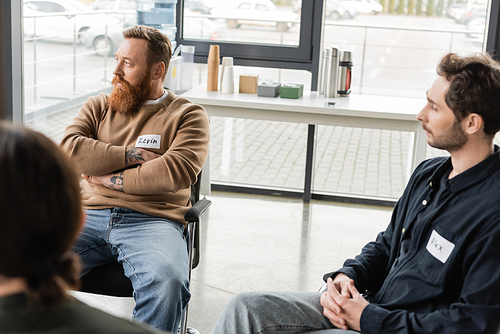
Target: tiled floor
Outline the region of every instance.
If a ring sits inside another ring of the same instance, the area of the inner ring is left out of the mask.
[[[231,297],[240,292],[269,290],[280,291],[316,291],[322,283],[322,275],[341,266],[344,260],[357,254],[365,243],[374,239],[378,232],[385,229],[390,219],[392,208],[378,207],[313,201],[309,204],[304,204],[301,200],[223,193],[213,193],[209,198],[214,203],[204,217],[201,232],[201,261],[199,267],[194,270],[191,289],[192,297],[189,307],[188,325],[197,329],[202,334],[209,334],[221,310]],[[85,295],[83,300],[93,305],[122,316],[130,317],[133,300],[119,300]]]

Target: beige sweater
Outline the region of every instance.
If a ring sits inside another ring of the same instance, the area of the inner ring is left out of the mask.
[[[123,174],[124,192],[93,184],[83,181],[81,186],[82,190],[84,209],[99,209],[116,207],[129,208],[153,216],[162,217],[185,224],[184,216],[189,207],[190,187],[195,181],[205,162],[209,147],[209,122],[204,108],[168,91],[168,96],[160,103],[142,106],[136,114],[121,114],[109,109],[107,105],[107,95],[103,93],[88,99],[83,105],[73,123],[66,128],[64,137],[60,145],[76,163],[79,173],[98,176],[121,170],[126,169]],[[161,154],[161,157],[133,167],[125,169],[125,153],[126,147],[139,147]]]

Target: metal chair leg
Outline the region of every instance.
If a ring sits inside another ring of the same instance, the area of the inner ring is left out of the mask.
[[[189,269],[188,276],[189,278],[189,282],[191,282],[191,277],[193,257],[193,250],[195,234],[195,225],[193,222],[189,222],[187,226],[187,237],[188,235],[187,242],[188,255],[189,263],[188,261]],[[182,313],[180,327],[180,334],[194,334],[199,332],[194,329],[187,327],[188,305],[186,305]]]

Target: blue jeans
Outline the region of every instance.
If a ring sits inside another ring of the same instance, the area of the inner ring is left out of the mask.
[[[188,271],[188,258],[186,242],[182,232],[183,226],[179,223],[162,218],[153,217],[133,210],[121,208],[86,210],[86,224],[74,247],[75,253],[81,257],[83,264],[82,276],[95,267],[113,261],[117,261],[122,264],[126,276],[131,280],[134,291],[133,296],[136,303],[133,314],[134,318],[140,321],[145,322],[156,328],[176,333],[180,322],[182,311],[190,299]]]
[[[224,307],[220,316],[212,331],[212,334],[237,334],[306,333],[336,334],[359,333],[355,331],[347,331],[335,328],[323,314],[323,309],[320,303],[320,293],[298,292],[248,292],[239,294],[232,298],[228,304]]]

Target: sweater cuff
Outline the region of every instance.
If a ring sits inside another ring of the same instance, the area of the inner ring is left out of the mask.
[[[360,322],[360,327],[363,334],[372,334],[382,333],[382,325],[384,320],[388,315],[391,312],[379,306],[372,304],[368,304],[363,311],[361,315]]]

